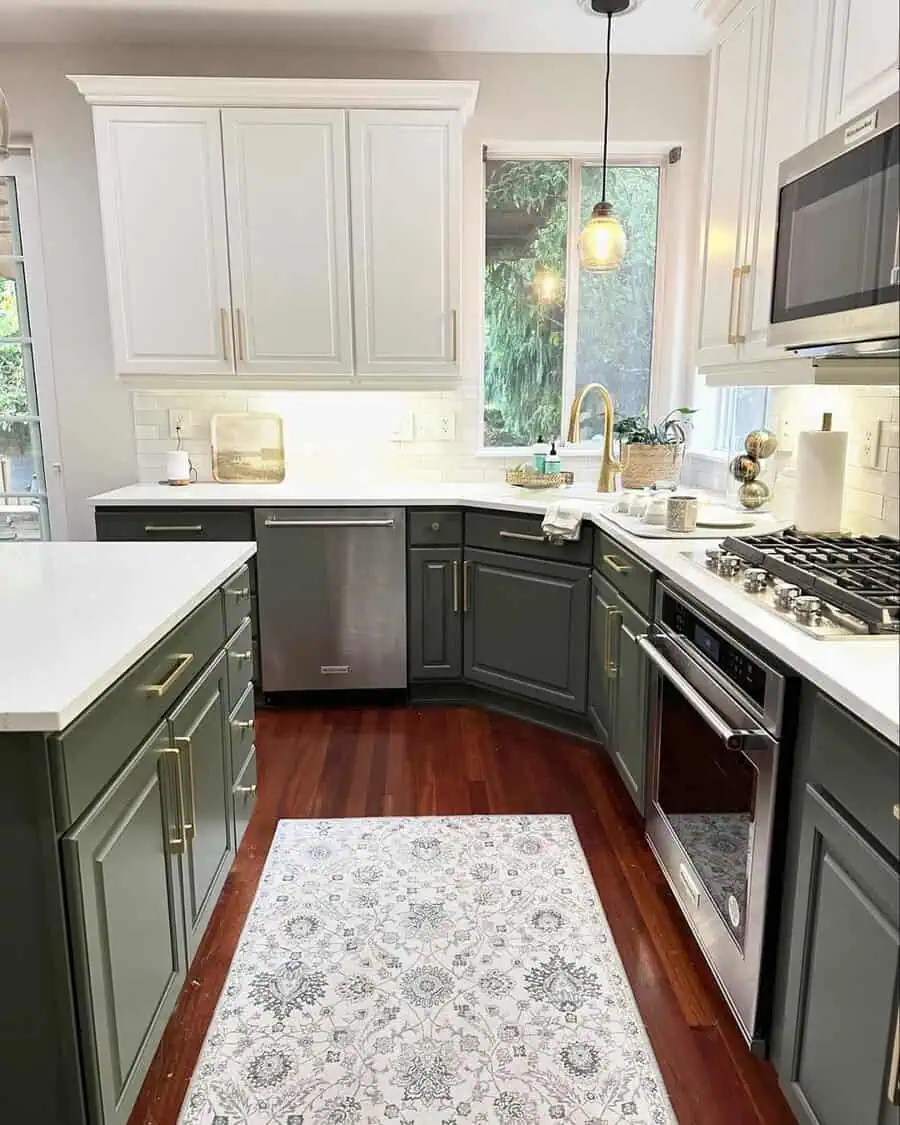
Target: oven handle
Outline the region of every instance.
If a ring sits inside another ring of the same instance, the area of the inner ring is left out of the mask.
[[[754,748],[761,738],[768,742],[767,732],[760,730],[744,730],[732,728],[689,682],[660,652],[645,633],[637,638],[638,646],[663,675],[691,705],[718,736],[729,750],[741,751]]]

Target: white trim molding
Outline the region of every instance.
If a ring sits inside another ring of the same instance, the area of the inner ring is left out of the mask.
[[[714,27],[719,27],[737,5],[738,0],[694,0],[694,8],[707,23]]]
[[[274,106],[315,108],[410,109],[457,110],[465,121],[474,111],[479,89],[478,81],[432,81],[337,79],[333,80],[266,78],[118,76],[114,75],[68,75],[90,105],[249,107]]]

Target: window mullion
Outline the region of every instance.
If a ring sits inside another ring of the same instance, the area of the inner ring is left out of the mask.
[[[569,410],[575,396],[578,334],[578,318],[580,302],[580,273],[578,253],[578,238],[580,231],[580,194],[582,161],[573,159],[569,162],[567,231],[566,244],[566,276],[563,349],[563,370],[560,437],[565,440],[567,434]]]

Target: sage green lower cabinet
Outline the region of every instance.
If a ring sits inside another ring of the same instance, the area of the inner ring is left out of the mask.
[[[410,681],[445,680],[459,679],[462,674],[462,550],[456,546],[435,548],[411,548],[408,553],[408,672]]]
[[[91,1120],[106,1125],[124,1125],[186,976],[188,959],[177,854],[181,839],[174,763],[177,756],[171,752],[168,723],[161,724],[124,771],[62,843],[68,901],[77,923],[70,927]]]
[[[464,558],[464,671],[466,680],[584,715],[587,703],[588,634],[590,609],[590,571],[584,567],[499,552],[466,548]]]
[[[648,733],[648,666],[637,642],[637,637],[649,631],[649,624],[604,577],[595,572],[592,577],[591,643],[589,689],[589,716],[628,792],[642,816],[645,806],[645,780]]]
[[[184,879],[186,925],[189,958],[195,953],[225,880],[234,852],[231,762],[231,748],[227,716],[227,678],[225,654],[221,654],[190,691],[171,716],[172,741],[179,754],[186,832],[186,842],[182,860]]]
[[[891,1065],[898,1046],[898,986],[900,982],[900,876],[895,866],[818,790],[807,784],[803,795],[802,819],[780,1046],[775,1060],[782,1086],[801,1125],[896,1125],[900,1120],[896,1067]]]

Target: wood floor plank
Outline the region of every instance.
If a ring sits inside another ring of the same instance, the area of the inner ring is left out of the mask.
[[[643,838],[642,824],[604,753],[584,743],[513,720],[466,708],[389,708],[264,710],[257,717],[259,792],[257,808],[128,1125],[174,1125],[240,935],[279,818],[418,815],[565,813],[572,817],[680,1125],[789,1125],[793,1122],[770,1064],[751,1056]]]

